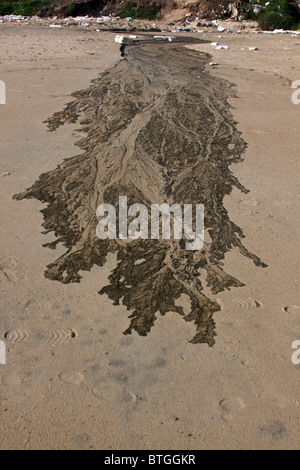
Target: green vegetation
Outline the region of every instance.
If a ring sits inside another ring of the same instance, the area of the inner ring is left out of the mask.
[[[142,19],[153,20],[158,18],[161,10],[161,6],[157,5],[150,4],[143,6],[139,6],[133,1],[128,1],[122,8],[118,13],[121,18],[125,18],[130,17],[134,19]]]
[[[246,20],[257,20],[257,15],[251,2],[247,1],[242,1],[241,8],[241,16]]]
[[[9,15],[13,13],[14,9],[13,4],[11,3],[0,2],[0,16]]]
[[[26,16],[32,16],[37,14],[41,9],[43,7],[49,4],[51,0],[32,0],[10,1],[6,1],[0,0],[0,16],[8,15],[12,14]]]
[[[295,8],[286,0],[272,0],[269,2],[263,1],[263,6],[257,16],[259,27],[264,30],[285,29],[297,29],[299,26],[299,14]]]
[[[251,1],[242,1],[240,11],[242,17],[246,20],[253,20],[258,21],[259,27],[264,30],[285,29],[300,29],[300,10],[293,1],[285,0],[253,0]]]
[[[74,2],[72,3],[68,6],[67,11],[68,16],[73,16],[75,15],[76,7],[76,3]]]

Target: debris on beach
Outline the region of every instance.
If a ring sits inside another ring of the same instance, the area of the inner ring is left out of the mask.
[[[173,42],[176,38],[173,36],[154,36],[154,39],[161,41],[166,41]]]
[[[131,36],[117,35],[115,38],[115,42],[126,45],[130,45],[135,44],[138,42],[138,38],[135,36]]]

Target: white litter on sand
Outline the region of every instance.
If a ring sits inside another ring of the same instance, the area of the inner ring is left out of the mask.
[[[115,42],[126,45],[130,45],[134,44],[138,41],[137,36],[131,36],[117,35],[115,38]]]
[[[154,36],[154,39],[159,40],[172,42],[173,41],[176,39],[174,36]]]

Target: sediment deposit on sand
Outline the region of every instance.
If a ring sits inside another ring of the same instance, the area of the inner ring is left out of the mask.
[[[110,285],[102,289],[117,305],[121,300],[131,313],[131,321],[126,333],[136,330],[141,336],[149,333],[159,313],[164,316],[168,311],[174,311],[196,324],[197,332],[192,342],[206,342],[211,346],[214,342],[214,322],[212,316],[220,307],[204,295],[200,275],[204,276],[213,294],[244,284],[222,269],[222,261],[227,251],[235,246],[258,266],[265,266],[258,257],[248,251],[242,242],[243,232],[229,217],[223,203],[224,196],[230,194],[234,186],[246,193],[247,191],[233,175],[229,168],[244,153],[245,145],[231,115],[227,99],[233,93],[230,84],[211,76],[205,69],[210,57],[195,51],[185,49],[179,42],[191,43],[200,41],[187,38],[174,44],[160,44],[150,40],[126,49],[126,58],[95,80],[88,89],[74,93],[76,99],[47,121],[50,131],[65,123],[81,121],[81,130],[87,134],[77,144],[84,152],[67,160],[56,169],[44,175],[30,188],[16,198],[36,198],[49,205],[43,210],[45,233],[54,231],[58,240],[46,245],[52,248],[62,242],[67,248],[66,253],[48,266],[45,274],[47,278],[67,283],[80,281],[79,270],[90,270],[94,264],[101,266],[105,263],[108,252],[118,251],[118,265],[110,277]],[[152,204],[203,204],[205,208],[205,226],[208,239],[202,251],[187,251],[179,240],[143,241],[139,240],[129,243],[119,240],[99,240],[96,235],[96,209],[102,203],[118,206],[119,196],[128,196],[128,204],[141,203],[148,207]],[[175,302],[182,294],[189,295],[192,310],[186,316]]]

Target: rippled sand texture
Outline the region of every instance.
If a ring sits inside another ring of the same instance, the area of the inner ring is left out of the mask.
[[[65,283],[80,282],[79,270],[90,270],[93,265],[104,266],[108,252],[117,252],[118,264],[109,277],[111,283],[99,292],[106,293],[117,305],[121,301],[131,313],[127,334],[135,330],[141,335],[149,333],[158,313],[162,315],[174,310],[186,321],[194,321],[197,331],[191,342],[213,345],[215,336],[213,314],[220,309],[219,305],[205,296],[200,278],[204,276],[213,294],[243,284],[222,269],[222,261],[227,251],[237,246],[242,255],[251,258],[257,266],[265,266],[258,257],[248,252],[242,243],[243,231],[229,219],[223,204],[224,195],[231,193],[234,186],[246,192],[228,168],[245,151],[245,145],[230,112],[227,100],[232,94],[232,88],[228,83],[209,75],[205,68],[209,59],[207,55],[187,49],[180,44],[153,44],[149,43],[126,49],[126,58],[94,80],[88,89],[74,93],[75,100],[47,121],[51,131],[66,122],[76,122],[80,117],[81,129],[86,135],[76,144],[84,151],[80,155],[67,159],[54,170],[44,174],[27,190],[15,198],[35,198],[47,204],[43,210],[45,233],[54,231],[57,238],[54,243],[45,245],[55,249],[56,243],[63,243],[67,249],[66,253],[46,268],[45,277]],[[175,240],[143,241],[99,240],[96,236],[96,208],[104,202],[118,206],[119,196],[128,196],[128,204],[141,203],[149,207],[151,203],[205,204],[206,243],[202,251],[186,251],[184,242]],[[175,302],[183,293],[190,297],[190,312],[186,313]]]

